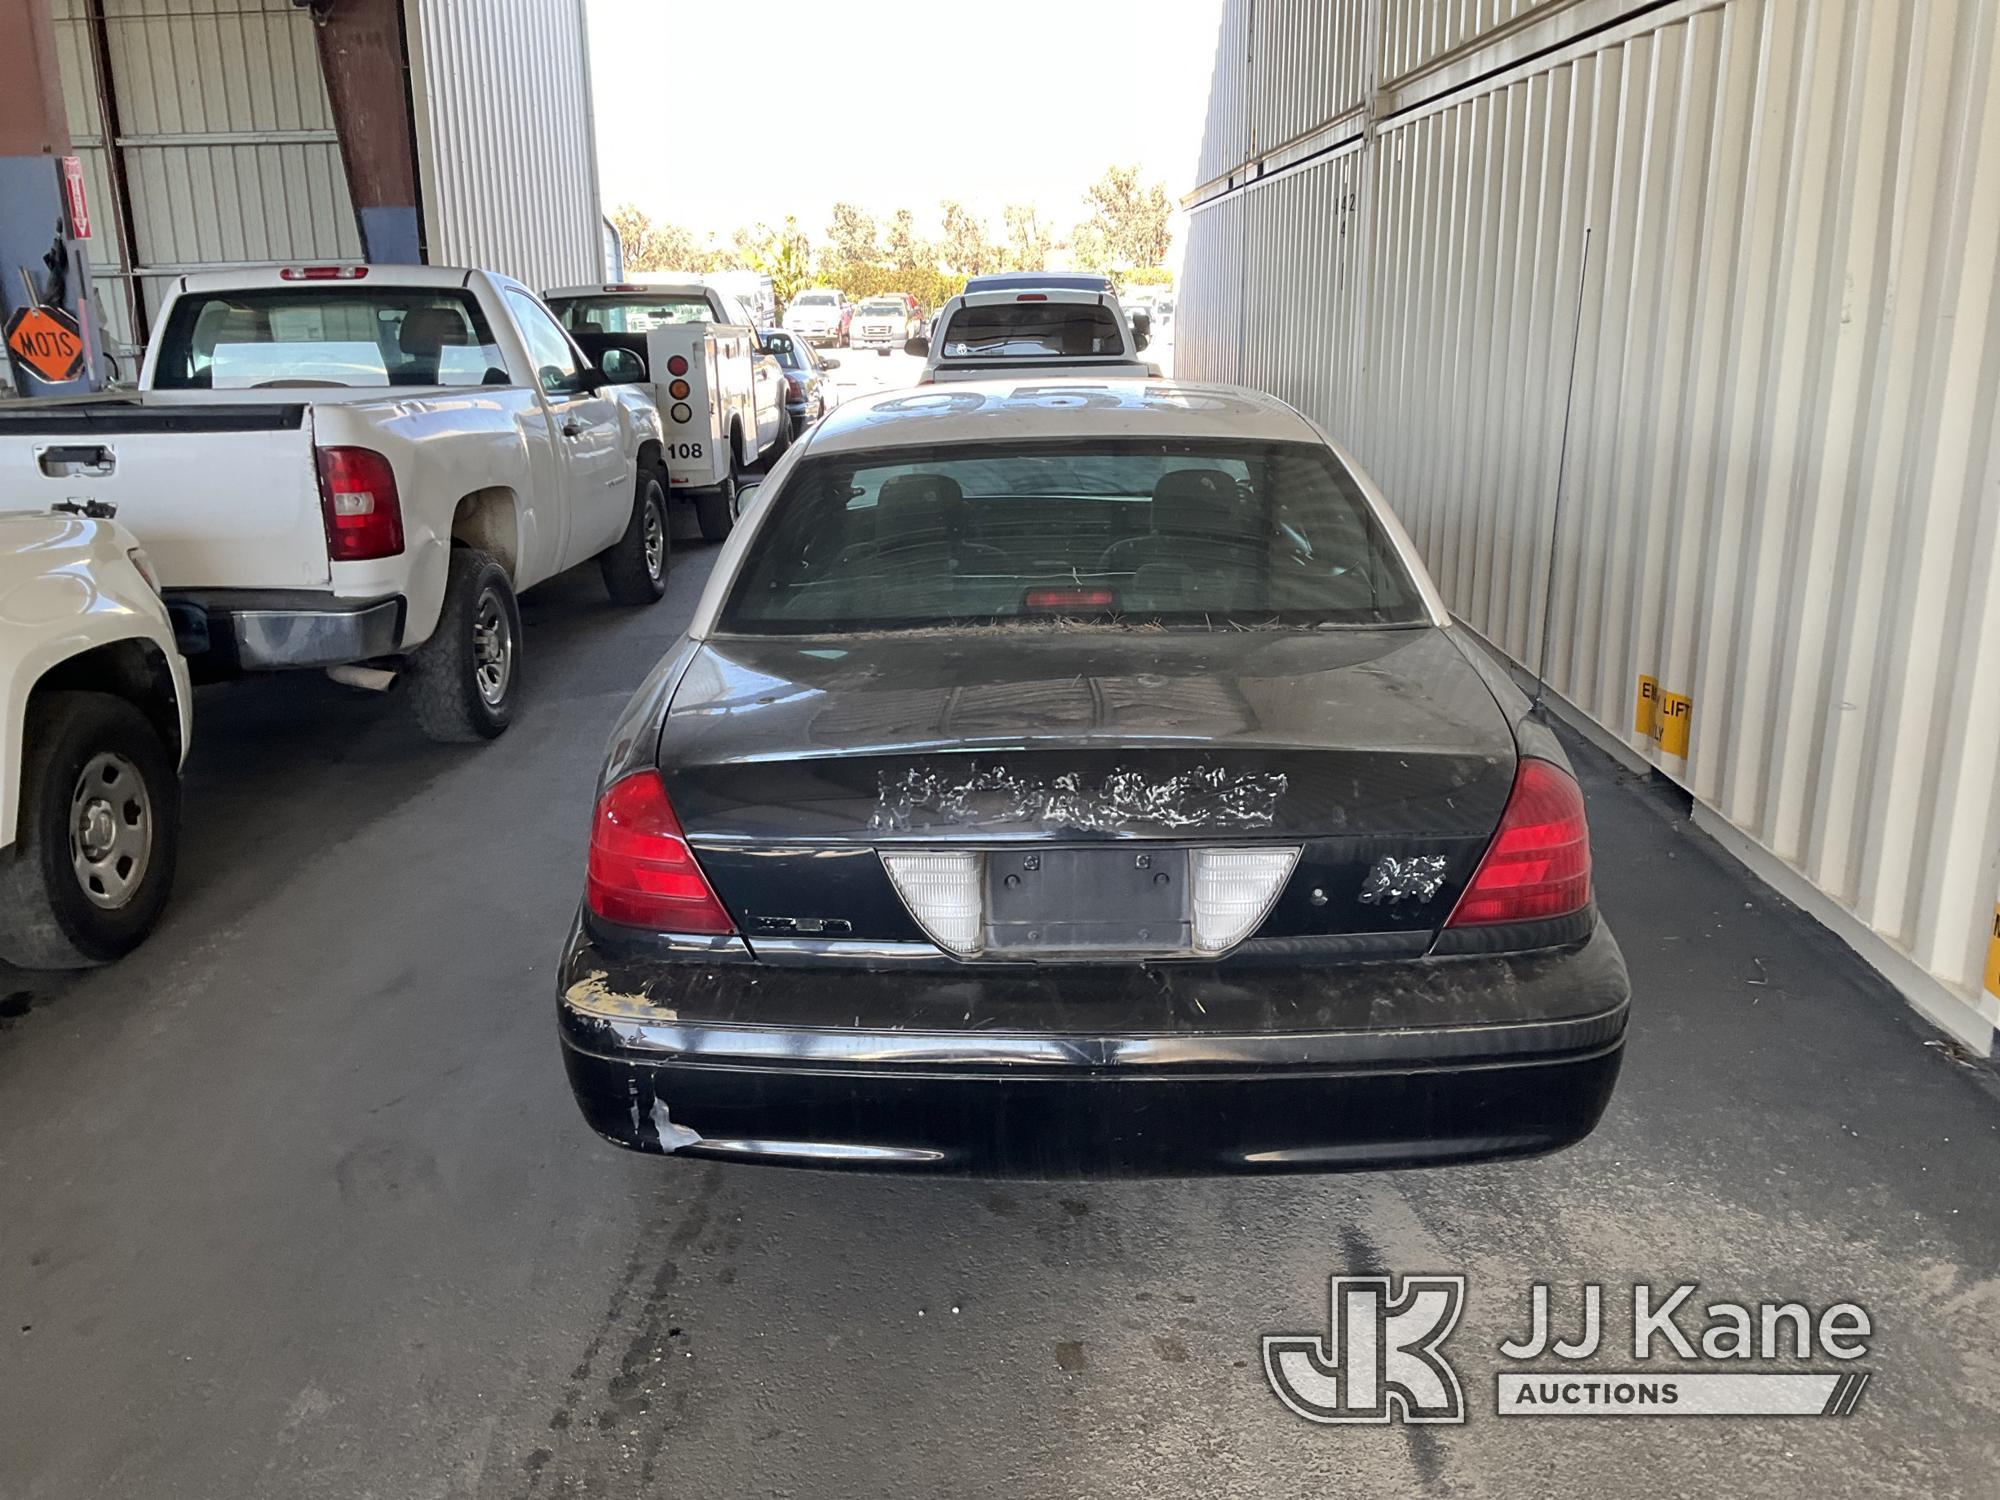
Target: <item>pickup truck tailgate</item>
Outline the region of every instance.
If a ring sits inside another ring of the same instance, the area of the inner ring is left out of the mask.
[[[276,588],[325,586],[331,579],[309,410],[302,404],[148,406],[142,401],[107,399],[81,402],[30,403],[0,409],[0,494],[8,508],[45,509],[64,500],[115,505],[117,520],[138,536],[166,588]]]

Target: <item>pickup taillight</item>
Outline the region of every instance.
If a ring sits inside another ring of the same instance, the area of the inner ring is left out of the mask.
[[[325,529],[331,561],[363,561],[401,554],[404,543],[399,497],[393,469],[387,457],[373,450],[347,446],[329,446],[316,449]]]

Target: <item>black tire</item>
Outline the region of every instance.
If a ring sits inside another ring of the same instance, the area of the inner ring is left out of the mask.
[[[508,574],[494,558],[478,549],[455,547],[451,552],[447,582],[438,622],[433,634],[409,658],[411,697],[420,726],[428,737],[441,742],[472,743],[495,738],[507,728],[520,690],[521,618]]]
[[[892,352],[889,346],[883,346],[877,349],[878,355],[882,357],[888,357]]]
[[[695,495],[695,505],[700,534],[705,541],[718,542],[726,539],[733,527],[736,507],[736,478],[732,462],[732,471],[718,487]]]
[[[642,472],[637,483],[633,513],[620,540],[600,555],[599,562],[606,589],[613,602],[639,607],[657,602],[665,593],[670,563],[671,546],[666,494],[656,469]]]
[[[179,839],[179,783],[171,749],[136,705],[107,693],[65,691],[42,694],[32,701],[27,714],[18,822],[14,845],[0,854],[0,958],[25,968],[76,968],[117,959],[136,947],[156,921],[171,889]],[[104,841],[100,854],[88,847],[93,837]]]
[[[789,447],[792,440],[792,421],[789,412],[781,412],[775,436],[771,445],[761,460],[762,471],[767,474]]]

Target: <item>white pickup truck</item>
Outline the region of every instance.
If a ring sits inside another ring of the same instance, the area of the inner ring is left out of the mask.
[[[717,542],[728,535],[737,512],[737,491],[747,471],[765,455],[775,456],[789,443],[785,378],[778,361],[763,352],[751,315],[733,296],[701,281],[654,279],[643,282],[553,289],[545,299],[585,353],[618,379],[651,391],[662,418],[669,495],[692,503],[702,538]]]
[[[116,958],[140,942],[160,912],[172,883],[179,829],[179,770],[191,733],[190,680],[144,554],[132,536],[97,507],[78,506],[75,513],[0,513],[0,959],[30,968],[67,968]]]
[[[1145,342],[1111,292],[1050,285],[969,290],[944,303],[927,334],[912,336],[903,347],[927,360],[919,384],[995,378],[1014,373],[1032,376],[1159,377],[1159,367],[1139,359]],[[1005,280],[1031,281],[1026,274]]]
[[[28,402],[0,409],[0,493],[10,506],[103,503],[139,538],[158,573],[182,648],[200,679],[266,669],[315,667],[376,687],[404,677],[422,728],[443,741],[491,739],[506,728],[519,698],[521,639],[516,592],[595,556],[614,600],[652,603],[665,591],[668,533],[659,414],[641,390],[611,386],[528,287],[485,271],[373,265],[299,267],[184,276],[171,285],[146,354],[136,395]]]

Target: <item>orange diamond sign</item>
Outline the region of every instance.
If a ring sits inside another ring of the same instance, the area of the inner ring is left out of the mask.
[[[65,308],[35,305],[21,308],[6,322],[5,343],[9,352],[20,365],[46,383],[57,383],[75,379],[82,371],[84,348],[77,321]]]

